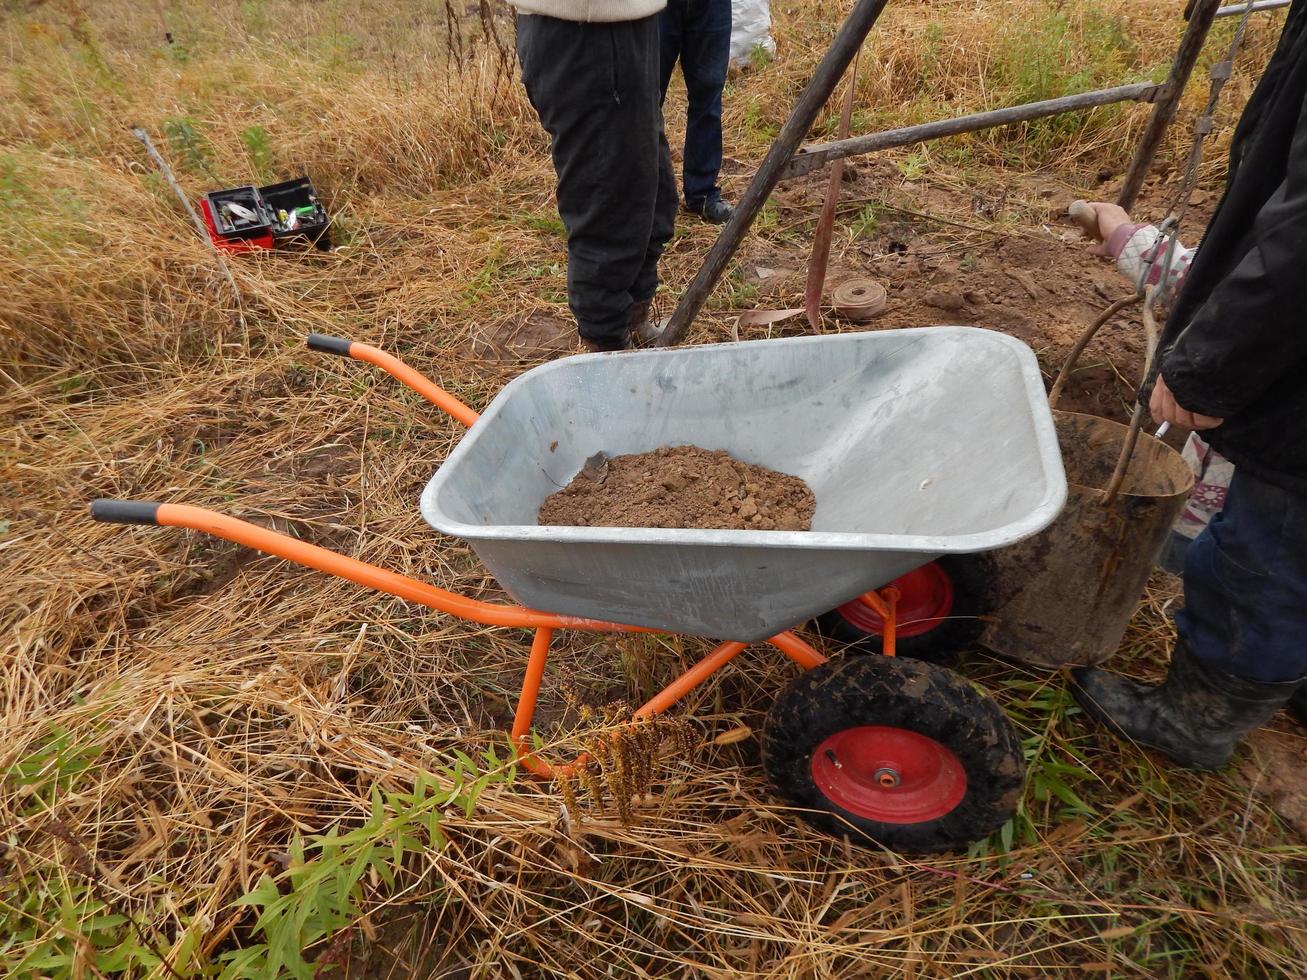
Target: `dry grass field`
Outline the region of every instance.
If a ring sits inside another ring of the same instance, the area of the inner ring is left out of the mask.
[[[1298,977],[1307,962],[1307,842],[1256,792],[1246,764],[1212,776],[1183,773],[1082,725],[1061,676],[969,654],[961,668],[1005,705],[1023,737],[1030,779],[1017,819],[969,853],[915,859],[819,836],[770,795],[757,764],[756,732],[772,696],[794,671],[766,648],[751,649],[676,711],[685,721],[627,821],[609,803],[564,810],[560,789],[518,772],[504,738],[530,636],[460,621],[191,532],[92,524],[86,502],[108,496],[205,505],[481,599],[503,596],[464,544],[434,534],[416,512],[419,490],[459,437],[460,427],[376,371],[304,350],[313,330],[369,342],[397,353],[476,408],[528,365],[574,350],[547,143],[516,79],[508,9],[422,0],[157,0],[0,0],[0,881],[0,974],[17,977],[944,977],[979,976]],[[1109,196],[1149,110],[1129,105],[954,139],[857,162],[836,231],[833,269],[880,275],[893,287],[885,326],[930,324],[927,290],[984,291],[965,321],[1015,332],[1054,367],[1078,329],[1124,289],[1059,216],[1072,196]],[[1141,0],[895,0],[867,45],[858,82],[855,132],[1163,75],[1183,26],[1179,4]],[[568,752],[655,691],[707,649],[697,639],[572,635],[558,642],[537,724],[551,751]],[[146,128],[193,199],[208,189],[311,175],[334,219],[334,248],[228,257],[233,289],[129,129]],[[781,0],[773,7],[778,55],[732,77],[726,95],[727,189],[741,190],[848,7],[847,0]],[[801,271],[825,176],[780,189],[689,340],[726,339],[740,310],[793,305],[802,281],[757,269]],[[1091,348],[1076,403],[1119,416],[1139,365],[1138,326],[1122,321]],[[1277,38],[1280,14],[1254,18],[1204,163],[1198,212],[1219,187],[1231,125]],[[1158,580],[1142,604],[1117,663],[1156,674],[1169,646],[1175,582]],[[1207,85],[1200,70],[1139,210],[1157,220]],[[668,253],[660,305],[669,309],[713,240],[714,229],[685,219]],[[669,100],[669,130],[677,143],[685,104],[678,82]],[[743,338],[807,330],[798,319],[743,330]],[[1029,269],[1042,296],[1002,277],[1008,268]],[[1233,20],[1215,29],[1204,65],[1229,41]],[[1305,734],[1282,719],[1283,737],[1302,751]],[[835,132],[833,104],[814,139]]]

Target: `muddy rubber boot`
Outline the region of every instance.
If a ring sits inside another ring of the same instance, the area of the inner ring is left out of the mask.
[[[1089,717],[1139,744],[1159,751],[1184,768],[1215,771],[1226,765],[1241,737],[1266,723],[1292,697],[1300,682],[1265,683],[1244,679],[1204,666],[1177,640],[1168,676],[1155,688],[1103,670],[1083,667],[1073,670],[1073,695]]]

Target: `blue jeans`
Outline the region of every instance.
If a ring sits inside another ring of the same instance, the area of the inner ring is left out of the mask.
[[[717,181],[722,163],[722,92],[727,76],[732,19],[731,0],[670,0],[659,17],[661,56],[661,85],[664,99],[678,58],[687,89],[688,106],[682,177],[685,202],[690,209],[701,210],[707,202],[721,197]]]
[[[1253,681],[1270,682],[1291,681],[1307,676],[1307,498],[1236,470],[1223,509],[1186,550],[1184,565],[1185,608],[1175,617],[1180,636],[1197,659],[1220,671]]]

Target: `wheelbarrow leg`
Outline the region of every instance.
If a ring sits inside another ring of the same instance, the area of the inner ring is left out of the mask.
[[[896,633],[897,605],[900,595],[897,588],[891,586],[879,591],[871,591],[860,596],[859,600],[880,616],[883,623],[882,632],[882,652],[884,656],[892,657],[896,656]]]
[[[552,766],[534,757],[528,738],[553,630],[541,628],[536,631],[515,716],[511,735],[523,766],[535,775],[546,778],[569,774],[588,762],[589,756],[583,752],[572,763],[559,767]],[[643,719],[663,712],[684,697],[747,647],[746,643],[728,642],[720,645],[633,713],[633,719]]]
[[[553,629],[541,628],[535,631],[527,667],[514,719],[511,735],[522,765],[534,774],[543,778],[551,778],[555,773],[553,768],[534,757],[527,737],[530,731],[550,645],[552,640]]]
[[[737,642],[727,642],[721,644],[687,671],[634,712],[633,718],[638,719],[662,713],[684,697],[746,648],[748,644]]]

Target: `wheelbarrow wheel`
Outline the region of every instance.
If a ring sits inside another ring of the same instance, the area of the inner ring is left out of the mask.
[[[990,834],[1012,816],[1021,793],[1025,762],[1017,732],[996,703],[954,672],[936,665],[887,657],[838,658],[800,675],[778,696],[767,717],[762,742],[763,767],[780,795],[801,808],[807,821],[831,835],[870,839],[898,851],[938,851],[962,848]]]
[[[944,556],[891,582],[900,592],[896,655],[943,664],[953,664],[958,652],[975,643],[986,625],[982,617],[992,609],[993,564],[989,556],[982,554]],[[882,654],[882,619],[873,609],[856,599],[819,616],[815,621],[816,629],[824,638],[843,645],[849,653]]]

